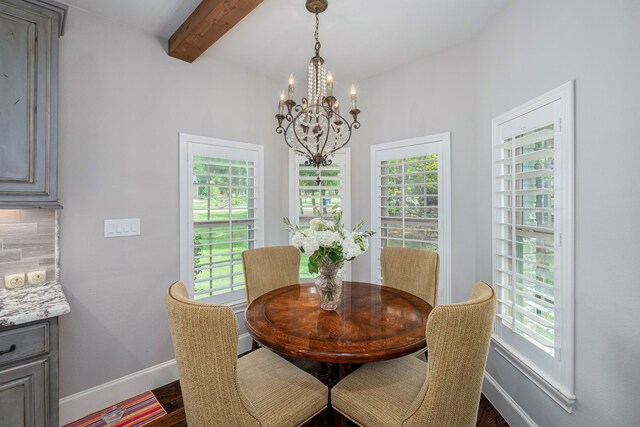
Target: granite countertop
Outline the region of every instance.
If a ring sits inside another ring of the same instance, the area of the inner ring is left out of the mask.
[[[18,325],[30,322],[59,316],[70,312],[70,307],[64,294],[60,283],[55,282],[37,286],[25,286],[21,288],[9,290],[4,287],[0,288],[0,328]]]

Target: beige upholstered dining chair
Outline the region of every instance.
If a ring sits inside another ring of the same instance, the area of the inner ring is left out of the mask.
[[[427,323],[426,333],[429,346],[429,359],[427,363],[411,356],[365,365],[342,380],[331,391],[332,406],[353,421],[363,426],[423,426],[454,427],[475,426],[484,372],[495,314],[496,298],[493,289],[485,283],[479,282],[474,286],[469,300],[465,303],[440,305],[433,309]]]
[[[299,282],[300,251],[293,246],[274,246],[247,250],[242,253],[245,280],[247,296],[247,305],[263,294],[277,288],[292,285]]]
[[[245,277],[245,287],[247,295],[247,306],[254,300],[263,294],[278,288],[295,284],[299,282],[300,251],[296,248],[292,246],[274,246],[272,247],[257,248],[247,250],[242,253],[244,277]],[[252,344],[252,351],[259,347],[257,342],[253,339]]]
[[[385,286],[390,286],[410,293],[426,301],[434,308],[437,303],[439,267],[439,257],[437,253],[424,250],[408,248],[388,247],[383,247],[380,259],[382,271],[382,284]]]
[[[229,306],[199,303],[189,299],[184,283],[176,282],[169,288],[167,296],[167,309],[176,357],[187,422],[190,427],[231,426],[294,426],[301,425],[327,407],[328,389],[320,381],[266,349],[256,350],[238,359],[236,354],[238,343],[238,327],[235,315]]]

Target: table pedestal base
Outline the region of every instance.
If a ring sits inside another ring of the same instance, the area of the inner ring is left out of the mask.
[[[304,363],[315,364],[314,373],[316,378],[331,388],[337,384],[342,379],[361,366],[361,364],[340,364],[320,362],[308,362],[298,361],[297,365]],[[341,427],[353,425],[341,414],[333,409],[329,396],[329,404],[325,412],[320,415],[317,423],[312,425],[320,424],[322,426],[341,426]]]
[[[340,364],[320,362],[315,362],[315,366],[313,373],[316,378],[331,388],[337,384],[342,379],[361,366],[361,364]],[[309,363],[314,363],[314,362],[306,362]]]
[[[327,363],[319,362],[318,364],[317,362],[314,372],[314,376],[319,380],[325,384],[329,384],[329,367]]]

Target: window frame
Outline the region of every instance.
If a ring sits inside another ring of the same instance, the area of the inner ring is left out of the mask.
[[[450,131],[437,134],[373,145],[370,150],[371,156],[371,229],[378,233],[380,228],[378,201],[381,196],[378,189],[378,171],[377,154],[385,151],[398,150],[408,152],[400,157],[413,156],[421,146],[435,147],[439,157],[438,186],[438,207],[439,237],[438,253],[440,258],[439,297],[439,303],[449,303],[451,299],[451,151],[450,147],[451,135]],[[370,279],[371,283],[380,283],[377,278],[380,262],[378,253],[380,249],[380,243],[378,234],[372,236],[371,249],[371,262]]]
[[[574,317],[574,282],[575,260],[574,256],[575,236],[575,150],[574,127],[574,82],[570,81],[563,85],[529,101],[493,119],[491,147],[492,157],[492,281],[497,284],[497,252],[498,223],[497,212],[500,187],[496,165],[500,159],[497,146],[504,140],[500,127],[527,114],[533,114],[551,104],[558,102],[554,108],[554,176],[559,176],[561,181],[560,188],[556,189],[554,184],[555,216],[559,202],[562,208],[559,213],[559,226],[554,225],[554,237],[558,243],[554,244],[554,251],[559,253],[562,264],[559,270],[560,284],[557,290],[560,297],[558,303],[554,300],[554,310],[561,312],[559,322],[554,322],[554,328],[560,331],[558,357],[554,357],[552,373],[543,371],[541,367],[524,354],[527,350],[518,348],[501,337],[503,332],[499,323],[501,318],[496,317],[492,339],[496,351],[534,383],[565,410],[571,414],[576,398],[574,394],[574,334],[575,330]],[[522,337],[522,345],[530,344]],[[523,134],[531,129],[523,129]]]
[[[190,298],[194,299],[194,289],[193,268],[194,264],[193,245],[193,232],[194,228],[192,198],[190,188],[193,182],[193,176],[191,156],[194,144],[209,146],[224,150],[245,150],[254,153],[257,157],[257,161],[254,167],[254,175],[256,180],[254,206],[255,242],[254,247],[264,247],[264,147],[260,145],[195,135],[180,133],[179,138],[180,149],[179,154],[179,171],[180,175],[179,194],[180,222],[180,279],[187,288]],[[203,298],[197,301],[212,303],[224,304],[234,308],[246,305],[246,291],[243,296],[239,298],[235,297],[231,299],[211,297]]]
[[[342,221],[345,228],[351,230],[351,149],[348,147],[344,147],[336,152],[336,155],[344,157],[341,177],[342,209]],[[306,158],[298,155],[291,150],[289,150],[288,162],[289,166],[288,170],[292,179],[289,179],[289,219],[295,224],[299,224],[299,166]],[[351,280],[351,262],[345,262],[341,275],[344,280]],[[289,234],[289,244],[291,244],[291,234]],[[310,280],[301,278],[301,280]]]

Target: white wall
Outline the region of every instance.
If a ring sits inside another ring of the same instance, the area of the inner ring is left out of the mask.
[[[285,244],[288,238],[280,220],[287,211],[286,180],[287,151],[275,133],[275,111],[279,89],[268,79],[234,66],[203,58],[190,64],[168,57],[160,41],[149,35],[97,18],[71,7],[65,34],[60,43],[60,200],[64,207],[61,216],[61,281],[71,305],[71,313],[62,318],[60,326],[61,398],[171,359],[174,355],[167,323],[164,298],[167,286],[179,278],[179,218],[178,133],[183,132],[266,145],[266,244]],[[141,217],[141,237],[103,239],[103,219]]]
[[[577,401],[573,415],[568,414],[535,387],[498,354],[491,351],[487,370],[532,418],[539,426],[627,426],[640,424],[640,371],[637,366],[640,359],[640,292],[636,268],[640,254],[640,193],[636,185],[639,181],[640,135],[640,2],[633,0],[602,1],[598,0],[530,1],[519,0],[498,17],[482,35],[478,44],[477,129],[479,147],[476,163],[478,196],[476,253],[477,279],[491,281],[491,174],[491,118],[570,80],[575,78],[576,100],[576,151],[575,370],[575,391]]]
[[[573,415],[565,412],[492,349],[486,369],[539,426],[565,426],[636,425],[640,420],[640,370],[638,366],[640,359],[640,292],[636,267],[640,253],[640,198],[639,194],[640,122],[640,2],[633,0],[600,1],[596,0],[532,1],[516,0],[473,41],[373,78],[361,83],[362,134],[352,143],[354,221],[370,217],[369,144],[447,131],[452,131],[452,300],[464,300],[476,279],[491,282],[491,118],[568,81],[576,79],[576,325],[576,402]],[[355,277],[368,278],[368,259],[356,260]]]
[[[452,131],[452,299],[463,300],[476,280],[491,282],[491,118],[575,78],[576,82],[576,362],[576,402],[573,415],[565,412],[492,349],[486,369],[539,426],[633,425],[639,423],[640,369],[639,289],[635,266],[640,252],[640,195],[636,187],[640,177],[637,161],[640,156],[640,85],[638,81],[640,74],[640,3],[634,0],[602,1],[516,1],[494,20],[476,40],[367,80],[361,86],[363,134],[353,144],[353,218],[368,217],[370,194],[368,145],[446,131]],[[357,260],[355,272],[365,278],[369,263]],[[514,418],[507,420],[517,425],[523,420]]]

